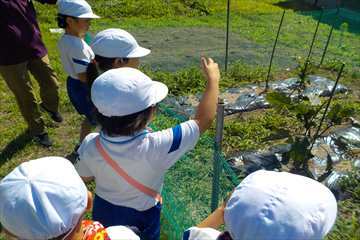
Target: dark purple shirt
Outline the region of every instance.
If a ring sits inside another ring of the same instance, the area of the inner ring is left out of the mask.
[[[40,58],[46,55],[47,53],[46,47],[42,41],[39,27],[36,18],[36,13],[32,2],[28,0],[0,0],[0,65],[8,65],[17,64],[33,58]],[[39,2],[44,3],[55,4],[57,0],[38,0]]]

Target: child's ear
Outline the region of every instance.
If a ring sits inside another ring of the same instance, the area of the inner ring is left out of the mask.
[[[123,67],[123,60],[120,58],[115,58],[115,59],[112,64],[113,68],[118,68]]]
[[[71,24],[73,20],[71,17],[65,17],[65,21],[67,25],[67,26],[71,25]]]
[[[123,58],[116,58],[113,63],[112,66],[113,64],[113,68],[116,68],[125,67],[128,62],[128,60]]]

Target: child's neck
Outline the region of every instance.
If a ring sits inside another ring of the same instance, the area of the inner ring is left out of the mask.
[[[77,32],[73,30],[66,28],[65,31],[66,34],[80,38],[84,38],[85,36],[85,34],[83,33]]]

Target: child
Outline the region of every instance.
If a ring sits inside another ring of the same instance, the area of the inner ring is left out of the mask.
[[[156,132],[148,132],[147,127],[155,115],[156,104],[163,100],[169,92],[165,84],[153,81],[147,76],[136,69],[127,67],[109,70],[98,77],[94,82],[91,89],[91,98],[98,111],[98,121],[102,128],[100,134],[96,133],[90,134],[85,138],[79,149],[79,161],[75,164],[80,175],[85,182],[95,179],[96,185],[96,193],[93,210],[93,219],[102,222],[105,226],[117,224],[135,226],[140,230],[141,239],[159,239],[160,231],[161,191],[166,170],[176,163],[179,158],[195,146],[200,134],[209,128],[216,113],[218,93],[218,84],[220,77],[218,65],[210,58],[201,58],[201,66],[208,83],[194,119],[182,123],[172,128]]]
[[[284,172],[276,172],[260,170],[249,175],[239,184],[226,202],[196,227],[192,227],[186,231],[183,236],[183,240],[197,240],[201,239],[216,240],[250,240],[254,239],[263,240],[274,240],[281,239],[285,240],[300,239],[310,239],[319,240],[324,238],[331,229],[335,222],[337,211],[337,204],[335,198],[329,189],[317,181],[302,176]],[[216,230],[214,230],[224,223],[226,231],[222,233]]]
[[[141,240],[138,236],[128,228],[121,226],[110,227],[106,229],[98,222],[83,219],[85,212],[91,209],[92,198],[91,193],[87,191],[86,187],[73,166],[68,160],[60,157],[47,157],[22,163],[0,181],[0,221],[3,226],[7,239],[38,239],[67,240]]]
[[[92,42],[91,47],[95,55],[95,59],[88,65],[87,72],[88,80],[90,84],[102,73],[106,71],[114,68],[125,67],[129,67],[138,68],[140,63],[138,59],[148,55],[151,51],[148,49],[139,46],[135,38],[129,33],[121,29],[108,29],[98,33],[94,38]]]
[[[69,76],[67,80],[67,91],[71,102],[79,114],[87,116],[81,125],[80,138],[80,143],[86,135],[90,133],[92,125],[96,125],[96,122],[94,114],[94,109],[89,96],[89,89],[87,83],[87,79],[86,70],[88,65],[94,57],[94,53],[84,40],[84,37],[89,28],[91,19],[99,17],[93,13],[91,8],[85,0],[60,0],[58,3],[59,10],[58,19],[58,23],[59,27],[65,28],[65,33],[59,41],[58,46],[60,51],[61,59],[65,71]]]

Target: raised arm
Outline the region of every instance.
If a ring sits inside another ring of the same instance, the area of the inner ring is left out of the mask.
[[[201,66],[203,74],[207,81],[207,84],[201,100],[197,109],[194,120],[197,122],[201,133],[205,132],[211,125],[214,118],[216,114],[217,104],[219,91],[219,87],[220,73],[219,69],[218,64],[214,62],[212,58],[201,57]]]
[[[210,228],[219,229],[220,226],[224,224],[224,206],[221,206],[218,208],[206,218],[200,223],[196,226],[198,227],[201,228]]]

